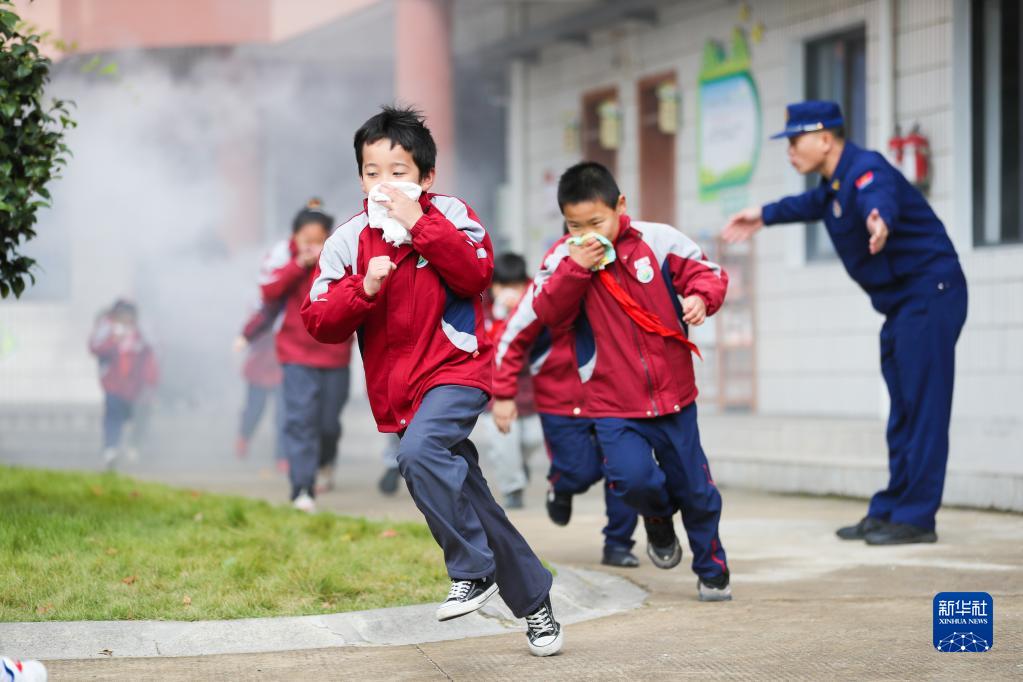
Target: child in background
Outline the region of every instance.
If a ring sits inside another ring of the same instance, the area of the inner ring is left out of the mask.
[[[723,304],[728,279],[721,267],[707,260],[696,244],[668,225],[632,221],[626,212],[626,203],[611,173],[599,163],[583,162],[568,169],[559,180],[558,201],[570,234],[555,243],[534,282],[532,306],[540,323],[558,330],[570,327],[583,311],[594,332],[593,366],[584,380],[585,409],[594,421],[596,436],[606,460],[606,476],[616,493],[643,515],[648,538],[647,554],[656,566],[667,569],[678,565],[683,554],[673,524],[674,512],[680,511],[691,548],[699,598],[707,602],[732,599],[726,557],[718,532],[722,503],[700,443],[695,400],[697,394],[691,354],[699,351],[687,338],[688,325],[700,325]]]
[[[349,335],[333,344],[320,343],[307,332],[301,318],[300,309],[314,279],[314,267],[333,224],[333,218],[319,209],[306,207],[293,220],[291,239],[278,245],[269,256],[262,288],[264,303],[284,302],[283,320],[275,338],[278,359],[282,365],[284,417],[283,441],[288,462],[292,502],[297,510],[315,512],[316,479],[319,467],[332,467],[337,454],[341,431],[340,414],[348,398],[351,339]]]
[[[528,460],[543,445],[543,436],[533,399],[532,377],[527,366],[523,365],[516,377],[514,399],[516,415],[505,424],[505,430],[498,429],[494,420],[485,420],[489,433],[488,458],[494,470],[497,488],[504,496],[504,508],[509,509],[523,509],[523,493],[529,479]],[[492,295],[490,338],[496,344],[505,330],[508,320],[522,299],[531,282],[524,259],[516,253],[505,253],[495,258]]]
[[[132,419],[134,410],[146,391],[155,387],[158,381],[158,368],[154,353],[138,327],[136,305],[121,298],[107,311],[99,315],[89,341],[90,352],[98,358],[101,383],[104,392],[103,447],[102,455],[105,466],[111,470],[122,453],[132,460],[138,455],[134,446],[122,448],[124,426]]]
[[[596,441],[593,421],[586,410],[582,381],[592,372],[595,353],[592,330],[581,313],[575,323],[554,333],[538,321],[532,307],[532,290],[528,292],[508,320],[498,341],[495,358],[494,399],[492,411],[496,428],[506,433],[516,421],[520,375],[525,371],[529,373],[550,461],[548,477],[549,487],[546,505],[549,517],[555,525],[566,526],[571,519],[573,496],[583,493],[604,478],[604,458]],[[603,530],[604,544],[601,564],[619,567],[637,567],[640,563],[631,550],[634,544],[632,537],[638,521],[638,514],[605,483],[604,487],[607,524]]]
[[[280,405],[279,390],[282,379],[282,371],[277,358],[272,328],[282,308],[280,301],[263,305],[250,316],[235,343],[236,352],[246,351],[243,372],[246,383],[246,397],[240,420],[238,437],[236,443],[236,455],[240,460],[247,457],[251,439],[257,428],[268,402],[272,399],[275,404],[274,410],[275,458],[279,470],[287,471],[287,463],[281,442],[283,422],[283,410]]]
[[[394,495],[397,491],[398,487],[398,483],[401,478],[397,457],[400,440],[397,435],[388,433],[385,448],[382,454],[385,470],[378,482],[378,490],[383,494],[389,496]]]
[[[528,648],[533,655],[547,656],[560,651],[564,635],[554,616],[549,593],[553,579],[494,499],[479,468],[477,450],[468,438],[491,392],[493,349],[484,332],[481,295],[490,285],[494,263],[490,238],[472,209],[458,198],[429,193],[435,179],[436,145],[421,116],[415,110],[386,107],[356,131],[354,143],[358,171],[367,200],[362,211],[336,230],[324,248],[315,282],[301,310],[309,333],[322,342],[341,342],[358,331],[366,375],[368,397],[380,431],[401,434],[398,455],[399,470],[442,551],[452,584],[447,598],[437,610],[437,620],[449,620],[478,610],[499,591],[515,617],[526,619]]]

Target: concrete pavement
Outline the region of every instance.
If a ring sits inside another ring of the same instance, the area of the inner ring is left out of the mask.
[[[403,646],[330,648],[272,653],[170,658],[105,659],[48,662],[52,680],[284,679],[309,680],[362,679],[642,679],[687,677],[769,679],[1005,679],[1023,677],[1023,518],[1015,514],[948,509],[939,513],[939,544],[886,548],[839,542],[832,533],[836,526],[859,519],[866,505],[858,500],[773,495],[724,488],[725,507],[722,533],[733,575],[734,603],[702,604],[695,598],[695,580],[685,560],[675,571],[657,571],[643,555],[640,569],[612,571],[650,592],[646,607],[567,627],[564,653],[549,660],[530,657],[521,633]],[[552,526],[543,513],[542,462],[536,461],[526,509],[510,515],[546,561],[599,571],[601,496],[596,490],[578,499],[572,524],[565,529]],[[393,519],[419,518],[406,492],[386,499],[375,491],[378,438],[350,430],[339,472],[340,489],[321,498],[321,505],[341,512]],[[942,654],[931,646],[931,602],[938,591],[988,591],[995,599],[995,640],[993,650],[982,654]],[[287,486],[263,468],[210,468],[192,474],[162,470],[153,476],[172,483],[281,500]]]

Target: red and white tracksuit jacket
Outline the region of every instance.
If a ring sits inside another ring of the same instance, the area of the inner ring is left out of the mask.
[[[282,364],[294,364],[325,369],[334,369],[348,366],[350,362],[352,341],[349,335],[327,344],[318,341],[310,335],[302,321],[300,309],[307,296],[315,276],[314,268],[301,266],[296,262],[297,248],[292,238],[279,243],[272,249],[263,265],[260,281],[263,303],[270,304],[275,301],[283,301],[283,317],[275,338],[278,361]]]
[[[103,316],[97,322],[89,341],[89,349],[99,360],[100,380],[104,391],[128,401],[135,401],[146,387],[155,387],[160,376],[154,353],[137,328],[113,322],[108,316]]]
[[[492,388],[492,348],[484,329],[482,294],[489,286],[494,268],[491,241],[477,216],[467,204],[454,197],[425,193],[419,200],[425,215],[411,228],[412,244],[396,247],[384,241],[381,230],[370,228],[365,209],[338,228],[325,244],[312,288],[302,306],[302,315],[309,333],[322,343],[340,342],[357,331],[366,373],[368,397],[380,432],[400,432],[408,426],[428,389],[447,384],[475,387],[490,395]],[[388,255],[397,266],[374,297],[365,295],[363,277],[371,257]]]
[[[579,266],[568,255],[567,237],[561,238],[548,253],[530,291],[533,320],[525,310],[515,327],[527,330],[535,322],[550,329],[554,340],[568,332],[576,338],[553,343],[551,353],[558,351],[562,360],[552,368],[565,378],[556,382],[571,396],[576,386],[574,378],[568,379],[570,369],[576,369],[581,385],[581,396],[569,414],[596,417],[646,418],[676,413],[697,398],[691,351],[678,341],[645,330],[635,323],[594,273]],[[615,244],[617,259],[605,269],[643,309],[655,315],[665,327],[687,331],[682,321],[681,297],[698,295],[706,305],[708,316],[718,311],[727,291],[727,275],[720,266],[707,260],[697,244],[669,225],[631,221],[628,216],[621,216],[619,236]],[[511,322],[501,345],[502,349],[513,346],[515,331]],[[573,362],[563,362],[569,352],[575,355]],[[537,384],[538,403],[543,392]]]
[[[536,412],[566,416],[577,416],[583,413],[583,387],[577,357],[585,364],[588,355],[585,349],[575,350],[576,326],[554,330],[542,324],[537,318],[532,306],[533,291],[531,287],[508,318],[495,345],[494,398],[518,400],[522,384],[521,373],[527,370],[532,379],[532,396]],[[579,341],[592,347],[592,332],[582,332]],[[578,324],[585,324],[581,315]]]
[[[283,377],[275,346],[273,327],[278,318],[283,306],[276,302],[269,305],[265,304],[252,314],[243,327],[242,336],[249,343],[243,368],[243,374],[247,383],[265,388],[274,388],[280,385]]]

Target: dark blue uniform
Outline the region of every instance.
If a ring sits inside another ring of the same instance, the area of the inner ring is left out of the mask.
[[[884,520],[933,530],[942,494],[948,454],[948,433],[952,401],[956,343],[967,314],[967,286],[958,258],[944,227],[922,195],[882,155],[846,142],[833,178],[804,193],[762,206],[764,224],[823,220],[838,255],[851,277],[867,292],[875,309],[887,317],[881,332],[881,365],[892,403],[887,431],[890,477],[888,487],[874,495],[867,515]],[[888,227],[889,236],[881,253],[870,255],[866,218],[876,208]]]

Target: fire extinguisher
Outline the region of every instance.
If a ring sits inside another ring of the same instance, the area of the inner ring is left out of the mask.
[[[918,124],[913,127],[908,135],[902,136],[897,126],[895,134],[888,142],[889,157],[893,163],[910,183],[925,192],[929,187],[931,176],[929,139],[921,133]]]

